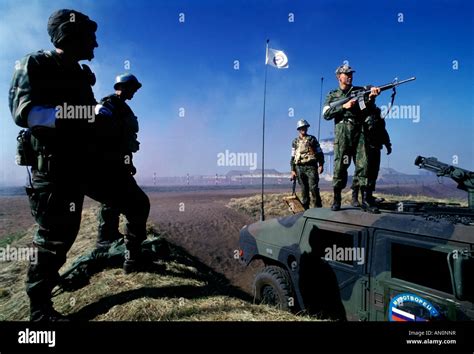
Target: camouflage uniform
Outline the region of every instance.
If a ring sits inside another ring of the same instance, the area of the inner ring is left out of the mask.
[[[58,271],[65,261],[67,253],[74,242],[80,227],[82,206],[85,195],[116,208],[127,217],[126,242],[131,256],[137,254],[141,241],[146,238],[146,223],[150,207],[148,197],[137,185],[132,176],[121,168],[108,166],[97,147],[105,132],[111,131],[110,117],[95,116],[95,124],[85,119],[55,119],[55,128],[38,125],[30,127],[36,159],[32,164],[32,178],[30,186],[26,188],[30,203],[32,213],[38,225],[33,242],[38,249],[37,263],[30,263],[26,283],[26,290],[30,300],[31,320],[52,320],[55,316],[51,300],[51,292],[58,281]],[[66,62],[63,57],[55,52],[38,51],[23,58],[17,67],[13,77],[9,97],[9,107],[16,124],[27,129],[29,125],[29,115],[34,107],[55,107],[67,104],[71,106],[96,106],[91,84],[90,70],[85,70],[77,63]]]
[[[376,107],[374,99],[364,100],[365,108],[363,111],[357,103],[347,110],[341,105],[330,108],[330,103],[341,99],[348,96],[351,92],[364,89],[363,87],[356,87],[351,85],[344,91],[340,88],[333,90],[327,95],[323,110],[324,118],[327,120],[335,119],[334,166],[333,184],[334,190],[334,200],[331,210],[339,210],[341,203],[341,191],[346,187],[348,175],[347,171],[352,159],[355,166],[354,177],[361,189],[363,195],[361,207],[365,210],[377,212],[370,204],[370,191],[368,188],[368,161],[367,150],[363,125],[367,117],[371,115]],[[343,65],[337,68],[336,73],[337,78],[341,74],[348,74],[354,72],[350,66]]]
[[[126,102],[115,93],[105,97],[101,100],[100,104],[109,109],[112,113],[111,121],[114,127],[109,131],[102,141],[100,149],[105,154],[104,159],[109,164],[122,167],[132,175],[135,175],[136,170],[133,164],[133,154],[139,150],[139,143],[137,139],[137,134],[139,130],[139,126],[137,118]],[[112,242],[122,237],[119,231],[119,221],[120,213],[117,209],[102,203],[99,210],[99,221],[97,247],[104,248],[109,247]]]
[[[292,143],[292,154],[290,163],[291,167],[291,171],[293,171],[297,174],[298,182],[301,188],[302,196],[302,203],[305,209],[310,208],[310,193],[311,195],[311,208],[321,207],[321,200],[318,187],[319,181],[318,166],[324,166],[324,155],[317,139],[311,135],[307,135],[302,138],[300,137],[295,138]]]
[[[354,175],[358,180],[360,186],[367,186],[367,153],[363,128],[363,124],[368,112],[371,108],[368,102],[366,110],[361,111],[357,104],[349,110],[342,108],[342,106],[330,108],[324,111],[324,118],[327,120],[335,119],[334,165],[333,174],[333,187],[341,190],[346,187],[348,175],[347,171],[352,159],[354,161],[355,167]],[[363,89],[359,87],[352,86],[350,89],[344,92],[339,88],[330,92],[326,98],[324,106],[328,106],[331,102],[342,98],[354,90]]]
[[[391,143],[389,135],[386,129],[385,119],[381,118],[381,113],[379,108],[376,108],[373,114],[367,118],[363,126],[366,142],[368,162],[367,169],[367,186],[372,192],[375,191],[376,182],[377,180],[380,167],[381,155],[381,150],[383,146],[386,146],[388,152],[391,153]],[[352,185],[352,189],[355,190],[359,188],[358,180],[355,176]]]

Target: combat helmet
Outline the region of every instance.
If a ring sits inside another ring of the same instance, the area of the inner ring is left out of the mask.
[[[129,73],[125,73],[117,76],[115,81],[114,88],[115,89],[116,89],[121,85],[129,85],[136,88],[137,90],[142,87],[142,85],[134,75]]]
[[[304,127],[310,127],[310,124],[304,119],[302,119],[297,122],[297,130]]]
[[[335,72],[336,76],[337,76],[343,73],[346,74],[352,73],[356,71],[353,68],[347,64],[344,64],[337,67]]]

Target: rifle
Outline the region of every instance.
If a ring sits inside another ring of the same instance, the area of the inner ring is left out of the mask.
[[[331,102],[328,107],[332,108],[337,107],[346,103],[354,99],[358,101],[360,109],[363,110],[366,108],[365,103],[365,99],[371,92],[371,86],[367,86],[357,90],[352,91],[349,95],[341,99]],[[396,79],[391,83],[379,86],[381,92],[392,88],[394,92],[392,96],[392,105],[396,91],[395,90],[396,87],[402,84],[412,81],[416,79],[416,77],[412,77],[407,79],[399,81]]]
[[[447,176],[454,180],[458,184],[457,188],[468,192],[468,205],[469,209],[474,209],[474,172],[460,168],[440,162],[436,158],[432,157],[426,158],[427,157],[418,156],[415,161],[415,165],[419,166],[420,168],[428,170],[435,173],[439,177],[443,176]]]

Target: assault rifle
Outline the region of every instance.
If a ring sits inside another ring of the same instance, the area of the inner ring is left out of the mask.
[[[338,100],[334,101],[329,104],[329,107],[332,108],[340,106],[352,100],[357,100],[359,104],[361,110],[365,109],[365,101],[368,96],[371,92],[371,86],[367,86],[360,89],[353,91],[347,96]],[[407,79],[399,81],[396,79],[391,83],[379,86],[381,92],[386,90],[393,89],[394,93],[392,97],[394,97],[395,93],[395,88],[400,85],[414,80],[417,78],[412,77]],[[392,101],[393,104],[393,98]]]

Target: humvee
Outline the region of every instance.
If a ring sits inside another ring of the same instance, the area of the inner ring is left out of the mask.
[[[247,265],[256,260],[262,260],[266,266],[256,275],[254,282],[255,297],[258,302],[273,305],[282,309],[311,314],[321,318],[355,321],[405,321],[474,320],[474,209],[432,205],[409,202],[410,210],[400,202],[395,208],[388,207],[377,214],[371,214],[355,208],[346,208],[338,212],[324,208],[310,209],[294,215],[258,222],[242,228],[240,232],[240,260]]]

